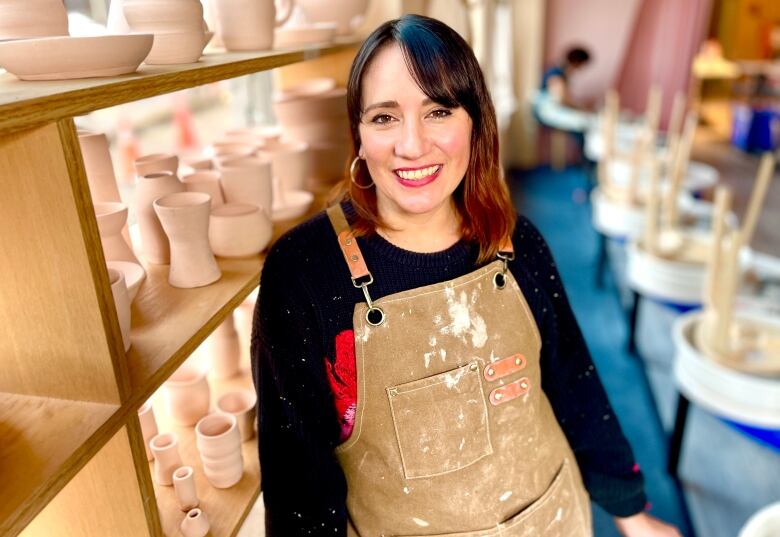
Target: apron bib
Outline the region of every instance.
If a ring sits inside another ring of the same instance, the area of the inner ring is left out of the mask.
[[[498,260],[459,278],[390,295],[372,302],[367,287],[373,281],[339,204],[327,209],[356,287],[362,288],[367,302],[356,304],[353,318],[357,377],[357,409],[351,437],[335,450],[348,484],[349,535],[365,537],[474,537],[483,536],[528,537],[592,537],[590,503],[572,452],[541,387],[540,355],[541,341],[536,323],[519,287],[507,266],[512,247],[503,248]]]

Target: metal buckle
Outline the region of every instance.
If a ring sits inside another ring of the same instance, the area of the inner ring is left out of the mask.
[[[515,256],[514,252],[499,252],[495,255],[502,261],[502,270],[494,275],[494,283],[499,290],[504,289],[506,285],[506,274],[508,270],[508,262],[514,260]]]
[[[357,288],[361,288],[362,290],[368,306],[368,310],[366,311],[365,318],[368,323],[373,326],[379,326],[384,322],[386,315],[382,309],[374,306],[368,290],[367,286],[373,283],[373,276],[369,271],[367,280],[359,284],[356,279],[352,278],[353,285]]]

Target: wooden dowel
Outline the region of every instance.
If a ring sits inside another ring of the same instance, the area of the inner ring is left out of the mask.
[[[671,229],[676,228],[679,217],[678,210],[677,198],[686,173],[691,153],[694,135],[698,120],[698,115],[694,112],[690,112],[686,118],[685,125],[671,173],[669,187],[667,191],[665,208],[667,220],[667,226]]]
[[[763,156],[761,160],[749,203],[743,222],[740,234],[740,243],[743,245],[748,245],[752,239],[763,202],[764,202],[770,181],[774,172],[775,160],[771,153],[767,152]]]
[[[714,212],[712,220],[712,240],[705,281],[703,301],[707,311],[716,312],[718,301],[719,276],[720,261],[722,252],[723,240],[726,227],[726,219],[731,206],[732,196],[731,192],[726,186],[718,186],[715,193],[715,201]]]
[[[660,195],[659,191],[660,187],[660,162],[655,158],[651,160],[651,171],[648,194],[645,207],[644,245],[647,252],[654,254],[658,252],[658,225],[660,209]]]
[[[717,289],[718,295],[716,310],[717,314],[714,334],[716,351],[723,357],[728,358],[732,347],[729,343],[733,313],[733,307],[739,275],[739,254],[741,249],[738,231],[730,231],[727,235],[725,240],[724,253],[721,257],[721,271],[720,284]]]
[[[645,111],[645,119],[647,127],[653,134],[657,133],[659,124],[662,99],[662,90],[660,86],[656,84],[654,84],[649,91],[647,103]]]

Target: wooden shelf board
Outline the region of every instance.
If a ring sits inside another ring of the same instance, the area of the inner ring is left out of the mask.
[[[258,285],[264,254],[249,258],[239,259],[216,258],[223,274],[220,280],[208,286],[192,289],[176,289],[167,284],[169,265],[146,265],[147,275],[132,306],[131,347],[126,355],[131,385],[130,406],[136,409],[159,387],[200,344]],[[302,218],[274,224],[272,244],[285,232],[312,216],[322,208],[324,197],[317,195],[311,208]]]
[[[119,426],[118,405],[58,399],[5,393],[0,394],[0,535],[17,535],[29,522],[83,466],[89,459],[111,436]]]
[[[8,132],[83,114],[108,107],[270,69],[339,52],[356,45],[360,42],[352,37],[328,45],[259,52],[207,52],[198,63],[167,66],[150,66],[143,64],[136,73],[115,77],[54,81],[21,81],[9,73],[0,74],[0,133]]]
[[[199,507],[206,513],[211,525],[211,537],[224,537],[236,535],[260,493],[260,476],[257,437],[242,444],[242,453],[244,461],[244,474],[240,482],[229,489],[218,489],[211,486],[205,477],[196,444],[194,427],[181,427],[171,423],[166,412],[162,395],[159,393],[152,399],[159,432],[174,432],[178,435],[180,455],[185,465],[192,466],[195,474],[196,488],[200,502]],[[164,535],[174,537],[180,535],[179,526],[185,515],[180,509],[172,486],[163,486],[155,484],[155,492]],[[212,403],[212,409],[216,408],[215,404],[217,397],[230,390],[243,389],[254,390],[249,370],[244,369],[242,374],[231,379],[220,381],[210,380]],[[150,465],[150,471],[154,476],[153,461]]]

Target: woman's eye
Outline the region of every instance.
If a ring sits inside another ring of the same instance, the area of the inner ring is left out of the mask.
[[[382,125],[391,122],[393,119],[390,115],[386,114],[379,114],[375,116],[374,116],[371,121],[373,123]]]
[[[449,116],[453,114],[452,113],[451,110],[444,108],[439,108],[441,109],[436,109],[432,111],[429,115],[435,119],[441,119]]]

